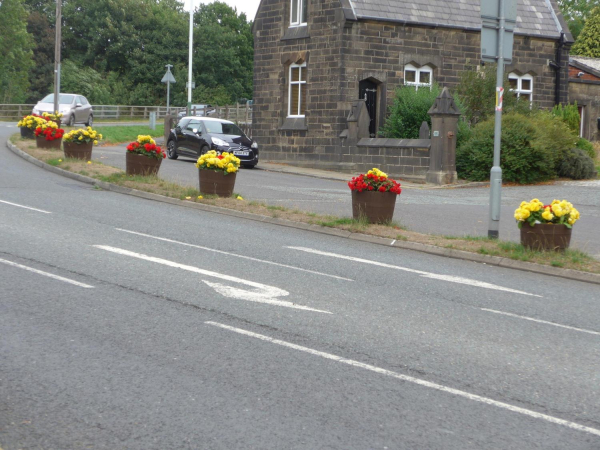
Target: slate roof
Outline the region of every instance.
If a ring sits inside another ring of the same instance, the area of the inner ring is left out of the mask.
[[[576,67],[581,69],[586,70],[596,76],[600,76],[600,58],[595,58],[579,56],[571,55],[569,59],[570,64]]]
[[[480,0],[418,0],[414,1],[400,0],[350,0],[352,10],[358,19],[375,19],[398,22],[417,23],[443,27],[452,27],[477,30],[481,30],[480,5]],[[536,36],[558,38],[562,27],[569,40],[570,34],[554,0],[517,0],[517,21],[514,33]],[[556,22],[561,21],[561,26]]]

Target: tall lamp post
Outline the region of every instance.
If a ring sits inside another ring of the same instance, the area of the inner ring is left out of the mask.
[[[194,1],[190,0],[190,11],[189,34],[189,50],[188,73],[188,85],[187,83],[188,90],[187,111],[187,115],[191,115],[192,90],[193,86],[192,79],[192,63],[193,41],[193,21],[194,5]]]
[[[54,79],[54,112],[59,111],[60,78],[61,68],[61,42],[62,38],[61,33],[61,25],[62,19],[61,14],[62,0],[56,0],[56,22],[55,27],[56,31],[55,36],[55,56]]]

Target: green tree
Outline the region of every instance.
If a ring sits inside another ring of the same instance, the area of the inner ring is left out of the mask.
[[[1,0],[0,6],[0,103],[21,103],[26,99],[29,82],[28,74],[33,64],[33,41],[26,27],[27,12],[21,0]]]
[[[38,101],[53,90],[54,72],[55,30],[54,25],[50,23],[48,16],[38,11],[31,12],[27,19],[27,30],[32,35],[35,45],[33,55],[33,60],[34,64],[29,73],[30,87],[26,101],[29,103],[34,103]]]
[[[600,7],[596,7],[592,12],[577,40],[571,50],[571,54],[596,58],[600,58]]]
[[[587,19],[591,12],[596,6],[600,6],[600,0],[558,0],[559,6],[564,17],[572,34],[574,39],[577,39],[583,28]]]
[[[194,70],[196,85],[203,88],[193,95],[196,101],[204,103],[232,103],[241,98],[252,98],[253,56],[253,37],[251,31],[251,23],[247,21],[244,12],[238,15],[237,10],[222,2],[216,1],[210,4],[201,4],[195,14],[195,20],[197,24],[194,31]],[[224,97],[223,92],[229,93]]]

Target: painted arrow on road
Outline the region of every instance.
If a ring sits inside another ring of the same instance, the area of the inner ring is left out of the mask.
[[[234,283],[250,286],[252,290],[244,289],[231,286],[220,283],[201,280],[206,284],[225,297],[254,302],[262,303],[290,308],[322,313],[331,314],[331,312],[312,308],[296,304],[288,301],[280,300],[277,298],[288,296],[289,292],[279,288],[243,279],[229,275],[219,273],[183,264],[122,249],[109,246],[95,245],[93,247],[114,253],[139,259],[208,276]]]

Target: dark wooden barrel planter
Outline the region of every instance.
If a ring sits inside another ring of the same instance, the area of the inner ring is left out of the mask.
[[[198,169],[199,173],[199,182],[200,192],[204,194],[215,195],[222,197],[231,197],[233,193],[236,177],[236,172],[227,174],[220,171],[215,171],[207,169]]]
[[[36,137],[33,129],[26,127],[20,127],[20,129],[21,137],[25,139],[35,139]]]
[[[156,175],[158,172],[163,159],[160,159],[138,154],[128,151],[126,154],[126,175],[141,175],[145,176],[152,175]]]
[[[352,205],[353,217],[356,221],[361,217],[366,217],[370,223],[382,223],[391,221],[393,217],[397,194],[389,192],[366,191],[360,192],[356,191],[352,191]]]
[[[93,142],[92,141],[79,144],[72,142],[64,142],[63,146],[65,158],[72,158],[84,160],[88,161],[92,159],[92,154]]]
[[[36,136],[36,144],[38,148],[55,149],[60,149],[61,147],[62,137],[57,139],[50,140],[46,140],[44,135],[39,135],[41,136]]]
[[[533,226],[526,222],[522,224],[520,231],[521,244],[526,247],[535,250],[546,250],[563,251],[569,247],[572,233],[572,229],[563,224],[536,224]]]

